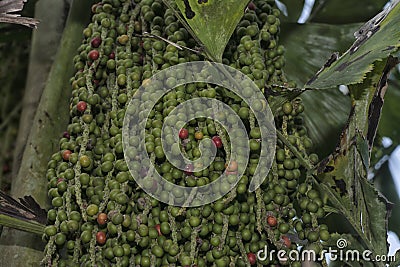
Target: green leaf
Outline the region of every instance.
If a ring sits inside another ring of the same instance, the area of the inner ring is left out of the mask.
[[[337,88],[333,90],[320,90],[308,91],[299,96],[302,98],[304,106],[306,107],[304,113],[304,120],[309,136],[313,141],[314,144],[313,151],[321,156],[326,156],[332,152],[337,144],[341,131],[345,126],[347,120],[350,113],[351,105],[350,97],[341,93]]]
[[[385,99],[385,103],[383,107],[382,115],[381,119],[379,123],[379,132],[381,136],[385,136],[391,138],[397,145],[400,141],[400,124],[395,122],[400,122],[400,113],[398,109],[398,106],[400,102],[400,86],[393,83],[390,83],[387,91]]]
[[[286,61],[284,70],[288,78],[295,81],[299,85],[304,84],[312,75],[316,73],[329,57],[335,51],[344,52],[354,42],[354,37],[353,33],[363,25],[359,23],[343,25],[334,25],[313,23],[305,24],[290,23],[286,22],[281,24],[280,42],[285,46],[286,50],[285,57]]]
[[[279,2],[281,2],[286,6],[287,10],[287,16],[281,16],[282,21],[295,22],[297,22],[302,12],[303,7],[305,3],[304,2],[306,1],[302,0],[300,1],[286,0],[282,0]]]
[[[227,0],[223,1],[213,0],[204,1],[203,3],[199,4],[197,0],[177,0],[175,1],[178,6],[185,19],[195,34],[205,46],[209,55],[217,62],[221,62],[223,53],[228,42],[233,32],[243,15],[249,0]]]
[[[374,183],[377,189],[380,190],[395,207],[400,207],[400,198],[397,192],[395,183],[394,182],[394,178],[391,173],[388,162],[385,162],[377,172],[374,177]],[[400,237],[400,208],[394,208],[389,219],[389,230],[395,232]]]
[[[335,24],[341,24],[359,22],[367,21],[368,20],[383,9],[384,5],[389,1],[385,0],[362,0],[362,8],[358,8],[360,4],[360,0],[317,0],[314,6],[313,15],[310,21],[313,22]]]
[[[376,189],[367,179],[367,170],[365,161],[369,164],[369,151],[365,152],[368,132],[370,131],[370,116],[366,116],[369,110],[376,98],[376,93],[381,91],[382,87],[382,79],[387,79],[388,69],[392,68],[392,60],[390,59],[385,62],[376,62],[374,72],[369,73],[367,79],[361,84],[351,86],[352,110],[347,126],[342,132],[339,145],[333,154],[322,162],[318,168],[318,179],[320,182],[320,189],[330,201],[350,223],[358,235],[364,248],[372,251],[374,255],[387,255],[388,247],[386,239],[388,219],[390,212],[390,204]],[[380,113],[380,111],[373,110]]]
[[[286,64],[284,70],[289,80],[294,80],[298,84],[303,84],[324,64],[324,60],[330,55],[332,51],[344,51],[350,46],[354,39],[353,33],[363,24],[333,25],[312,23],[306,24],[286,23],[282,23],[281,41],[286,48]],[[348,118],[351,105],[349,97],[344,95],[336,89],[332,90],[314,90],[306,92],[300,95],[306,108],[304,114],[304,120],[310,136],[314,143],[315,152],[321,155],[325,156],[331,153]]]
[[[311,80],[307,82],[305,86],[311,88],[331,88],[337,85],[343,84],[348,85],[362,82],[365,78],[366,73],[372,71],[373,67],[372,62],[386,58],[397,51],[400,44],[400,4],[396,4],[393,8],[388,9],[374,18],[374,20],[367,23],[362,27],[362,33],[358,33],[358,38],[347,52],[335,61],[332,57],[324,66]]]

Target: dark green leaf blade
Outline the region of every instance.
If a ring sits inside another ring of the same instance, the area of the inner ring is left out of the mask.
[[[286,50],[285,56],[286,62],[284,70],[290,80],[294,80],[299,85],[304,84],[325,62],[334,51],[339,51],[343,52],[353,43],[354,39],[353,33],[363,25],[359,23],[343,25],[335,25],[312,23],[308,24],[282,23],[281,28],[281,43],[285,46]]]
[[[298,84],[303,84],[325,63],[324,60],[329,57],[332,51],[345,51],[352,43],[354,39],[353,33],[363,25],[358,23],[343,25],[335,25],[311,23],[307,24],[282,23],[281,41],[286,49],[286,63],[284,70],[289,80],[294,80]],[[331,153],[348,118],[351,105],[349,96],[344,95],[336,89],[332,90],[318,90],[306,91],[300,95],[306,108],[304,114],[304,120],[309,133],[310,138],[313,140],[316,153],[325,156]]]
[[[381,119],[379,123],[379,132],[381,136],[385,136],[391,138],[397,145],[400,141],[400,127],[399,123],[395,123],[400,121],[400,113],[398,109],[398,106],[400,102],[400,85],[398,84],[390,83],[389,87],[386,93],[387,95],[385,98],[385,103],[383,107],[382,115]]]
[[[394,207],[400,207],[400,198],[397,192],[395,183],[394,182],[394,178],[389,168],[389,163],[385,162],[380,168],[377,172],[374,177],[374,184],[388,199],[388,200],[394,204]],[[391,215],[389,219],[389,230],[395,232],[400,237],[400,227],[399,229],[400,221],[400,208],[393,208]]]
[[[376,92],[380,92],[384,83],[377,83],[387,76],[387,71],[388,67],[392,66],[392,60],[388,58],[387,62],[375,62],[374,72],[368,74],[368,78],[361,84],[354,85],[350,87],[353,108],[347,126],[342,132],[339,145],[333,154],[320,164],[317,175],[320,182],[320,187],[335,208],[337,208],[350,223],[358,235],[364,248],[372,251],[373,255],[387,255],[388,251],[388,245],[386,239],[388,227],[388,218],[390,214],[390,204],[376,189],[367,179],[367,163],[369,163],[368,147],[366,153],[366,138],[369,128],[368,111],[376,96]]]
[[[227,0],[225,1],[209,0],[199,4],[197,0],[177,0],[175,1],[184,17],[194,33],[206,47],[212,58],[219,62],[222,62],[222,55],[229,40],[235,28],[242,17],[245,9],[250,0]]]
[[[375,18],[376,22],[370,21],[363,26],[363,32],[359,34],[357,39],[350,49],[337,60],[321,69],[313,78],[306,83],[306,87],[322,89],[327,88],[331,88],[337,85],[343,84],[348,85],[362,82],[365,78],[367,73],[371,72],[373,68],[372,62],[386,58],[397,51],[400,46],[400,4],[397,3],[394,7],[380,14],[380,18]]]
[[[295,22],[297,22],[300,17],[304,5],[306,4],[304,0],[299,1],[287,0],[281,0],[281,1],[287,8],[287,16],[282,16],[282,21]]]
[[[363,0],[362,4],[362,8],[360,8],[360,0],[317,0],[314,5],[314,10],[315,14],[310,21],[313,22],[335,24],[340,24],[360,22],[366,21],[382,10],[384,6],[388,1],[386,0]]]

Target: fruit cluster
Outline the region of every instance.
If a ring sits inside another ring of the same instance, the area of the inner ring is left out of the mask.
[[[199,46],[177,18],[174,10],[166,7],[161,0],[104,0],[93,6],[92,21],[84,31],[84,40],[74,60],[77,74],[71,79],[72,96],[70,108],[71,121],[60,142],[60,151],[54,154],[48,164],[47,178],[52,207],[48,212],[48,225],[44,232],[48,240],[44,264],[51,266],[221,266],[283,265],[301,266],[300,262],[274,258],[257,259],[257,252],[265,247],[295,251],[298,246],[310,245],[316,250],[321,249],[321,242],[330,238],[327,227],[319,223],[319,219],[325,216],[324,203],[308,178],[300,160],[289,147],[295,148],[304,158],[315,164],[319,159],[315,154],[307,155],[312,145],[301,117],[304,107],[299,99],[284,103],[276,115],[275,124],[289,142],[278,141],[272,169],[259,189],[252,193],[247,190],[259,160],[259,153],[262,145],[260,129],[251,110],[242,99],[223,88],[203,83],[196,83],[177,87],[164,96],[155,107],[147,121],[145,139],[147,152],[163,178],[176,184],[189,187],[205,185],[217,179],[223,172],[236,173],[237,163],[229,160],[229,137],[221,125],[209,119],[196,118],[180,129],[177,149],[193,160],[200,158],[199,142],[208,136],[217,150],[217,157],[208,168],[196,173],[190,164],[183,170],[174,167],[166,158],[161,142],[161,130],[165,118],[178,104],[197,97],[215,98],[229,105],[242,120],[249,133],[250,157],[245,174],[227,196],[205,206],[186,208],[169,206],[154,199],[139,188],[129,170],[123,154],[135,159],[135,147],[140,141],[139,137],[128,140],[132,148],[123,152],[122,133],[124,118],[129,101],[141,85],[146,85],[150,77],[159,71],[180,63],[205,60],[201,53],[195,53]],[[257,0],[250,3],[231,39],[224,54],[223,63],[242,71],[262,90],[268,85],[286,83],[282,70],[284,64],[284,47],[278,44],[279,24],[279,11],[271,0]]]

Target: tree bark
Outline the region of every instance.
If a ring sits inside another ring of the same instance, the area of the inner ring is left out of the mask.
[[[12,197],[19,197],[31,194],[42,207],[48,206],[47,191],[47,180],[45,175],[47,168],[47,163],[52,154],[58,149],[58,141],[69,120],[69,101],[71,94],[69,80],[73,73],[73,57],[82,39],[82,31],[89,21],[91,6],[94,1],[74,0],[72,4],[57,54],[51,69],[36,112],[32,120],[25,122],[30,124],[31,128],[22,157],[21,165],[17,176],[13,177],[11,192]],[[0,239],[0,266],[39,266],[43,255],[44,242],[36,235],[5,228]],[[40,7],[42,12],[52,13],[48,4]],[[41,0],[50,4],[53,0]],[[60,0],[56,2],[64,2]]]
[[[24,97],[22,101],[22,111],[20,119],[18,136],[14,153],[14,157],[12,169],[14,178],[17,174],[21,164],[22,157],[31,128],[32,124],[41,96],[43,92],[48,75],[59,45],[65,23],[65,10],[67,10],[67,4],[63,1],[45,0],[41,0],[36,4],[35,13],[35,17],[41,21],[37,30],[33,31],[32,37],[28,71]],[[47,11],[52,9],[52,13]]]

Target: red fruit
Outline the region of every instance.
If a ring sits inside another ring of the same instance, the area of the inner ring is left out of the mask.
[[[70,155],[73,153],[69,150],[64,150],[62,153],[62,158],[66,161],[68,161],[70,157]]]
[[[281,239],[283,242],[285,246],[289,248],[291,245],[291,241],[288,236],[284,235],[283,236],[282,234]]]
[[[100,231],[98,232],[97,232],[96,236],[96,240],[99,245],[104,245],[106,242],[106,234],[104,232]]]
[[[69,139],[70,138],[70,134],[66,131],[63,133],[63,137]]]
[[[248,5],[248,7],[249,9],[254,11],[256,9],[256,5],[252,2],[251,1]]]
[[[232,173],[237,172],[238,167],[238,163],[235,161],[233,160],[228,163],[230,164],[226,164],[226,171]]]
[[[269,226],[274,227],[277,225],[277,221],[276,217],[272,216],[268,216],[267,218],[267,222]]]
[[[221,148],[223,146],[221,138],[219,136],[215,136],[211,138],[213,139],[212,140],[214,144],[217,148]]]
[[[98,48],[100,45],[102,41],[100,37],[94,37],[91,41],[91,46],[94,48]]]
[[[183,128],[181,129],[180,129],[179,133],[179,137],[180,139],[184,139],[188,138],[189,133],[187,129]]]
[[[80,101],[76,104],[78,105],[76,106],[78,111],[80,112],[84,112],[85,111],[87,107],[87,103],[84,101]]]
[[[250,252],[248,254],[247,252],[247,257],[251,265],[257,264],[256,263],[256,255],[254,253]]]
[[[108,55],[109,59],[115,59],[115,53],[113,52],[111,52],[109,56]]]
[[[194,166],[192,164],[188,164],[188,166],[187,164],[184,170],[184,173],[187,175],[191,175],[193,174]]]
[[[162,236],[161,228],[160,224],[156,224],[155,227],[155,228],[157,231],[159,236]]]
[[[104,225],[106,224],[108,219],[107,214],[103,213],[99,213],[101,214],[98,214],[97,219],[98,224],[100,225]]]
[[[89,59],[91,59],[93,61],[97,60],[99,57],[99,52],[96,50],[91,50],[88,55]]]

